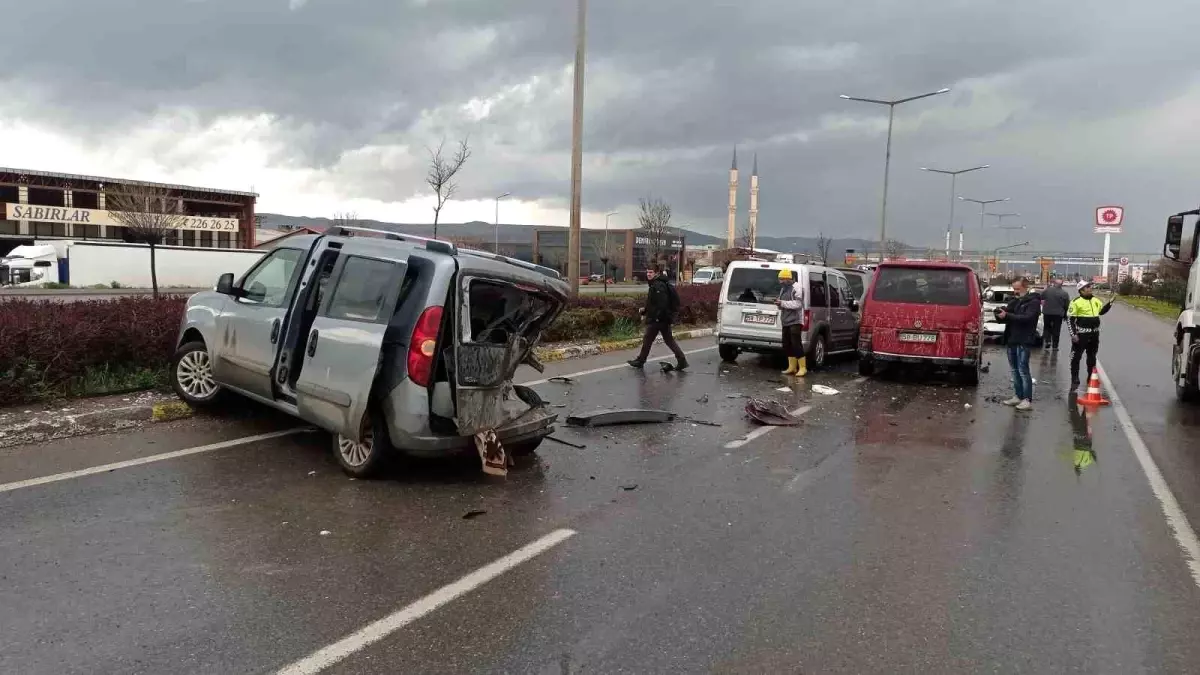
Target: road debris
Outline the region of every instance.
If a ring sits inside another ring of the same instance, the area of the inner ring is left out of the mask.
[[[784,406],[776,402],[752,398],[746,402],[745,411],[748,417],[761,424],[773,426],[796,426],[801,422],[789,413]]]
[[[474,435],[474,441],[481,460],[482,471],[488,475],[505,477],[511,460],[508,456],[505,449],[499,440],[494,430],[485,430]]]
[[[840,391],[831,387],[819,384],[813,384],[810,389],[815,393],[826,395],[836,395],[840,393]]]
[[[689,417],[679,417],[677,421],[688,422],[699,425],[714,427],[721,427],[721,424],[705,420],[702,420]]]
[[[664,374],[673,372],[677,370],[676,366],[674,364],[667,362],[660,362],[660,366],[661,370]]]
[[[631,484],[623,484],[619,486],[622,490],[629,491],[635,490],[638,488],[638,484],[635,483]]]
[[[616,410],[605,410],[579,415],[570,416],[564,421],[568,426],[583,427],[598,427],[615,425],[661,423],[671,422],[677,419],[677,415],[668,411],[649,409],[618,409]]]
[[[572,378],[560,376],[548,378],[547,382],[552,382],[566,384],[574,384],[575,382]]]
[[[697,403],[705,404],[709,402],[709,394],[706,393],[696,400]]]
[[[784,386],[786,387],[781,387],[776,389],[776,391],[781,392],[788,393],[792,392],[792,391],[791,387],[790,387]]]
[[[332,534],[331,531],[325,530],[321,530],[319,533],[320,536],[327,536]]]
[[[559,443],[566,446],[578,449],[584,449],[587,447],[585,445],[573,443],[553,436],[546,436],[545,439],[553,441]]]
[[[487,510],[472,510],[465,513],[462,517],[462,519],[468,520],[476,518],[483,515],[487,514]]]

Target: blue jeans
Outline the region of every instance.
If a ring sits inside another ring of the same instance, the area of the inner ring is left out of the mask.
[[[1008,350],[1008,357],[1012,372],[1014,394],[1017,399],[1026,400],[1032,400],[1033,392],[1033,384],[1029,366],[1030,356],[1030,347],[1025,345],[1009,345]]]

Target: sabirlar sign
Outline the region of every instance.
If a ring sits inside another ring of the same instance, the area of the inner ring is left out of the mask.
[[[18,221],[32,221],[88,225],[125,226],[107,210],[5,203],[7,220]],[[176,229],[198,231],[235,232],[239,231],[239,221],[235,218],[185,216]]]

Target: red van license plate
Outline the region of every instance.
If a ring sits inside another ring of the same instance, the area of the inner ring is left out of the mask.
[[[903,342],[934,343],[937,341],[937,333],[924,333],[902,332],[899,335],[899,340]]]
[[[749,324],[775,325],[776,321],[776,317],[774,315],[764,314],[758,314],[744,313],[743,318],[743,322]]]

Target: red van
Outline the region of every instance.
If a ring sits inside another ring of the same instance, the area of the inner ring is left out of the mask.
[[[982,297],[978,278],[972,268],[962,263],[914,262],[883,262],[876,270],[862,308],[858,350],[861,375],[873,375],[877,364],[890,362],[923,363],[949,368],[959,374],[968,385],[975,385],[978,381],[982,341]]]

